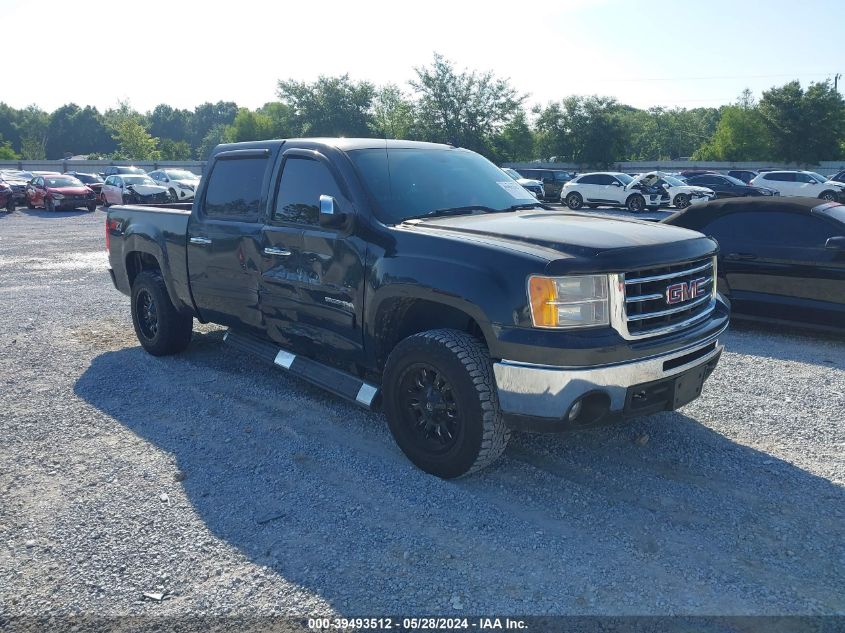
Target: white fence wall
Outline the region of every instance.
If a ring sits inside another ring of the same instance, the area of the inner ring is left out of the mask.
[[[205,166],[205,161],[142,161],[133,162],[100,160],[11,160],[0,161],[0,170],[7,169],[34,171],[56,171],[60,172],[75,171],[86,173],[101,173],[107,166],[116,165],[133,165],[144,169],[149,172],[161,168],[178,168],[188,170],[201,176]]]
[[[816,165],[805,165],[764,162],[760,161],[752,162],[687,161],[632,161],[615,163],[606,168],[610,171],[618,171],[628,173],[654,171],[676,172],[688,169],[710,169],[720,171],[726,171],[732,169],[755,169],[765,168],[794,170],[799,169],[814,171],[826,176],[830,176],[845,169],[845,160],[837,161],[823,161]],[[562,169],[581,173],[602,170],[594,167],[572,163],[554,162],[520,162],[516,163],[506,163],[505,166],[519,169],[523,168],[530,169]]]

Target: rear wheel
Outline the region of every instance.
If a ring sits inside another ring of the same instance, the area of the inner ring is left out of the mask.
[[[183,351],[191,341],[193,318],[177,311],[170,300],[164,280],[159,273],[146,271],[138,274],[132,286],[131,305],[133,323],[136,334],[141,344],[147,352],[155,356],[171,355]]]
[[[573,210],[577,210],[581,208],[583,204],[583,199],[581,195],[577,192],[573,192],[568,194],[565,200],[566,204],[569,208]]]
[[[495,461],[505,449],[510,433],[502,418],[489,354],[482,342],[464,332],[447,329],[437,329],[411,336],[400,342],[388,357],[384,373],[384,407],[389,427],[399,447],[414,464],[424,471],[446,479],[458,477],[481,469]]]
[[[627,199],[626,206],[628,210],[634,213],[638,213],[642,211],[645,207],[645,201],[644,197],[640,194],[634,194]]]

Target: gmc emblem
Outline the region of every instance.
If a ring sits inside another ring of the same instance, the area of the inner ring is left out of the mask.
[[[673,284],[667,287],[665,296],[667,304],[674,304],[691,300],[703,295],[707,292],[705,287],[709,279],[705,277],[701,277],[690,281]]]

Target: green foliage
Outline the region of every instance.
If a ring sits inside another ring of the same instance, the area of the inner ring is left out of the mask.
[[[195,153],[199,160],[206,160],[212,151],[218,144],[227,142],[227,125],[220,123],[211,128],[201,142]]]
[[[558,103],[553,103],[537,111],[538,150],[543,158],[595,166],[605,166],[613,162],[623,152],[627,142],[628,129],[624,125],[622,113],[618,104],[614,99],[594,96],[590,97],[571,96]]]
[[[764,160],[771,152],[769,136],[761,115],[751,96],[750,91],[746,90],[736,105],[724,107],[715,131],[711,139],[703,144],[693,155],[695,160],[745,161]]]
[[[18,154],[14,150],[11,145],[10,141],[3,141],[1,136],[0,138],[0,160],[14,160],[19,158]]]
[[[160,155],[162,160],[183,161],[192,160],[192,147],[184,140],[175,141],[169,138],[161,138],[159,141],[159,149]]]
[[[112,136],[119,146],[113,157],[119,160],[158,160],[162,157],[158,147],[158,139],[151,136],[144,125],[142,119],[138,113],[131,109],[128,103],[124,102],[117,109],[108,111],[105,116],[112,131]]]
[[[500,132],[504,126],[520,112],[527,96],[518,94],[505,79],[496,78],[491,72],[457,71],[452,62],[435,53],[433,63],[429,66],[415,68],[417,78],[409,82],[416,92],[418,117],[422,135],[427,140],[450,143],[486,154],[490,153],[494,136]]]
[[[381,138],[394,139],[414,139],[416,131],[416,115],[414,103],[394,84],[389,84],[377,90],[372,103],[372,130],[374,135]]]
[[[277,93],[281,103],[289,107],[292,114],[292,119],[296,136],[326,136],[365,137],[369,135],[372,123],[371,108],[375,94],[375,87],[370,82],[356,82],[351,80],[347,74],[337,77],[320,76],[314,83],[299,82],[294,80],[279,81]]]
[[[531,161],[535,156],[535,139],[528,123],[526,115],[523,111],[519,111],[502,129],[501,133],[494,137],[493,146],[495,159],[502,162]]]

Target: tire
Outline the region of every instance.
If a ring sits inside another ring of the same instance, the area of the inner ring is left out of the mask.
[[[577,192],[573,192],[568,194],[565,200],[565,204],[572,210],[577,210],[581,208],[583,204],[583,199],[581,195]]]
[[[109,208],[110,204],[104,195],[102,195],[101,198],[101,203],[104,208]]]
[[[827,201],[836,202],[838,201],[838,194],[834,191],[829,190],[822,192],[819,196],[819,198]]]
[[[10,196],[7,202],[6,207],[6,211],[10,213],[13,213],[16,209],[16,205],[13,197],[11,196]]]
[[[174,189],[170,188],[168,192],[171,198],[172,202],[178,202],[178,195]]]
[[[633,194],[627,199],[626,203],[626,207],[630,212],[634,213],[638,213],[644,210],[646,205],[644,197],[640,194]]]
[[[690,199],[689,195],[681,193],[676,196],[673,201],[673,205],[678,209],[684,209],[690,206]]]
[[[49,212],[55,212],[55,206],[52,199],[48,198],[45,198],[44,205],[45,210]]]
[[[96,203],[92,203],[87,205],[87,209],[89,212],[93,212],[96,211],[97,206]]]
[[[27,196],[27,208],[30,209],[35,209],[35,206],[31,200]]]
[[[145,271],[138,274],[132,285],[131,298],[131,306],[133,325],[140,343],[147,352],[155,356],[162,356],[175,354],[185,350],[191,341],[193,318],[179,313],[170,300],[164,280],[158,272]]]
[[[494,462],[504,451],[510,436],[500,411],[492,364],[488,351],[481,341],[464,332],[448,329],[437,329],[410,336],[399,343],[390,354],[384,370],[384,409],[389,427],[397,444],[410,461],[422,470],[445,479],[456,478],[479,470]]]

